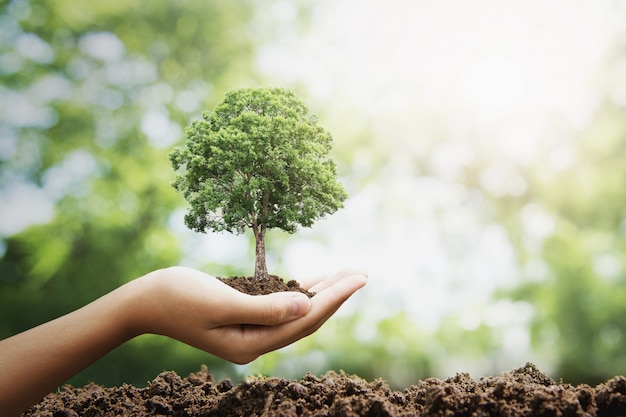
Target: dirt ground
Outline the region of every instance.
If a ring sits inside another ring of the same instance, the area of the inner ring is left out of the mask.
[[[162,372],[147,387],[139,388],[129,385],[107,388],[92,384],[79,388],[67,386],[49,395],[23,415],[23,417],[83,417],[108,416],[125,417],[162,416],[195,417],[223,416],[234,417],[289,417],[293,416],[376,417],[435,416],[440,417],[485,416],[565,416],[626,416],[626,377],[617,376],[593,388],[587,385],[575,386],[555,382],[530,363],[504,375],[475,380],[463,373],[445,380],[432,378],[419,381],[403,391],[392,391],[384,380],[366,381],[356,376],[331,371],[320,377],[308,374],[298,381],[279,378],[250,377],[234,387],[230,380],[215,381],[204,365],[199,372],[182,378],[174,372]],[[241,291],[252,294],[265,294],[277,291],[303,291],[295,281],[286,282],[273,275],[268,282],[256,283],[252,279],[243,277],[222,279],[226,283]]]
[[[234,387],[230,380],[215,381],[205,367],[183,379],[174,372],[162,372],[147,387],[139,388],[128,385],[106,388],[93,384],[80,388],[66,386],[58,392],[49,395],[23,415],[30,417],[119,416],[179,416],[192,417],[225,416],[244,417],[279,416],[283,417],[298,416],[371,416],[626,416],[626,377],[617,376],[595,387],[583,385],[577,387],[555,382],[530,364],[503,375],[475,380],[465,373],[443,380],[432,378],[419,381],[403,391],[392,391],[383,379],[369,382],[357,377],[331,371],[320,377],[308,374],[298,381],[278,378],[251,377]]]

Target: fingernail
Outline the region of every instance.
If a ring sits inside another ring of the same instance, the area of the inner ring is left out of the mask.
[[[310,300],[306,295],[297,293],[293,295],[292,300],[292,313],[294,317],[298,317],[303,315],[309,311],[310,307]]]
[[[357,276],[365,278],[366,281],[368,278],[368,274],[363,272],[358,272],[351,275],[356,276]]]
[[[369,278],[368,274],[366,273],[360,273],[356,275],[359,276],[365,279],[363,280],[366,282],[367,282]]]

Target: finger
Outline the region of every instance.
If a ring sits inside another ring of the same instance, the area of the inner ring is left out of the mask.
[[[297,280],[302,288],[309,290],[317,284],[322,281],[329,278],[329,274],[324,274],[322,275],[318,275],[313,277],[309,277],[305,279],[301,280]]]
[[[308,297],[302,293],[291,291],[286,292],[281,292],[265,295],[259,295],[253,296],[241,293],[236,302],[230,311],[226,324],[244,324],[273,326],[293,320],[308,313],[311,307],[311,303]]]
[[[335,283],[343,279],[352,275],[361,275],[367,278],[367,274],[361,270],[353,269],[347,269],[338,272],[330,276],[326,276],[318,277],[318,279],[310,282],[308,280],[306,284],[313,284],[307,287],[306,287],[310,292],[317,293],[331,286]]]
[[[362,275],[350,275],[345,277],[312,299],[312,308],[310,314],[285,326],[286,331],[281,340],[276,340],[274,344],[267,347],[265,351],[269,351],[278,349],[290,344],[311,334],[318,330],[342,305],[353,293],[366,284],[366,278]],[[268,344],[272,342],[272,338],[266,338]]]
[[[367,276],[362,273],[350,273],[346,272],[347,275],[343,275],[341,279],[334,284],[330,286],[325,290],[320,292],[313,297],[312,304],[317,306],[318,300],[326,306],[321,308],[325,313],[319,318],[317,322],[302,332],[298,339],[309,335],[321,327],[341,306],[345,301],[359,289],[366,285],[367,281]]]
[[[355,292],[366,284],[367,278],[364,274],[359,273],[355,274],[344,275],[332,285],[314,296],[311,300],[311,309],[307,314],[300,318],[275,327],[256,327],[246,328],[244,338],[250,343],[255,345],[261,354],[283,347],[311,334],[315,331],[336,312],[339,307]]]

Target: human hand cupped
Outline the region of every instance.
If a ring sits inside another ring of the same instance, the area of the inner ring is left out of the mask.
[[[321,276],[301,283],[302,287],[316,294],[311,299],[299,292],[282,292],[265,295],[248,295],[234,289],[208,274],[186,267],[172,267],[153,272],[134,281],[138,294],[134,308],[132,327],[137,334],[154,333],[168,336],[238,364],[248,363],[263,354],[283,347],[311,334],[321,327],[351,295],[367,283],[367,274],[356,270],[346,270],[327,276]]]

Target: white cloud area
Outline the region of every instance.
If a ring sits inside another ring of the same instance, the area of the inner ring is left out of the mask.
[[[141,130],[147,137],[150,144],[156,148],[167,148],[173,145],[182,136],[182,131],[179,125],[171,120],[166,109],[162,108],[160,109],[153,109],[146,112],[141,120]]]
[[[79,41],[79,47],[86,54],[103,61],[116,61],[121,59],[126,53],[126,49],[123,43],[112,32],[95,32],[83,35]]]
[[[52,199],[56,201],[66,195],[73,195],[77,197],[84,196],[91,191],[83,184],[85,180],[90,178],[99,171],[98,163],[89,151],[82,149],[78,149],[67,155],[61,162],[47,170],[43,176],[44,189],[47,195]]]
[[[21,56],[41,64],[51,63],[54,58],[54,52],[49,44],[34,34],[29,33],[25,33],[18,36],[15,42],[15,49]]]
[[[183,244],[182,252],[184,255],[181,264],[197,267],[213,263],[224,265],[229,265],[242,270],[248,269],[250,276],[253,270],[254,254],[250,254],[248,237],[244,235],[238,235],[226,232],[217,233],[213,232],[203,234],[192,231],[185,226],[184,221],[184,216],[187,210],[182,208],[172,213],[168,222],[168,227],[170,231],[180,237]],[[212,270],[207,272],[216,274]]]
[[[46,128],[55,124],[58,116],[51,107],[43,106],[32,97],[10,90],[6,90],[0,86],[0,95],[3,99],[0,103],[0,122],[17,127],[33,127]]]
[[[42,178],[42,188],[18,176],[5,176],[1,178],[4,183],[0,190],[0,238],[11,236],[20,232],[32,225],[49,223],[54,218],[56,201],[66,195],[73,195],[77,197],[85,196],[90,190],[84,182],[99,170],[98,163],[89,151],[82,149],[77,149],[65,157],[62,161],[46,170]],[[15,138],[0,136],[0,159],[16,158]],[[18,156],[23,159],[23,154]],[[21,149],[25,152],[26,148]]]
[[[44,191],[28,183],[16,183],[10,185],[0,193],[2,197],[0,204],[0,237],[10,236],[20,232],[29,226],[36,224],[44,224],[48,222],[52,219],[55,210],[53,201],[46,195]]]

